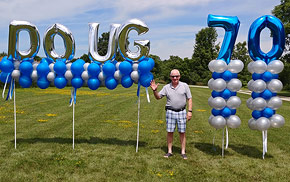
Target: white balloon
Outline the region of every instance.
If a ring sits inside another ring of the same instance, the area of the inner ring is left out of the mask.
[[[252,65],[253,69],[254,72],[259,74],[264,73],[267,69],[267,65],[264,61],[260,60],[255,61]]]
[[[122,77],[122,73],[121,75],[120,70],[117,70],[116,72],[115,70],[114,77],[116,80],[120,80]]]
[[[117,70],[119,70],[119,66],[121,62],[117,62],[115,66]]]
[[[18,80],[20,76],[20,71],[15,69],[15,70],[12,71],[12,78],[13,78],[18,81]]]
[[[275,110],[279,109],[282,105],[282,101],[278,96],[274,96],[276,97],[273,97],[268,101],[267,106],[268,107],[274,110]]]
[[[133,71],[138,71],[138,63],[133,63],[132,67]]]
[[[239,97],[235,96],[231,96],[227,101],[227,105],[226,103],[227,107],[229,107],[231,109],[235,109],[239,107],[241,103],[241,101]]]
[[[246,102],[247,107],[252,110],[254,110],[253,105],[252,103],[253,99],[251,96]]]
[[[213,60],[209,62],[208,67],[211,72],[214,72],[214,67],[213,69],[214,65],[214,62],[217,60]]]
[[[31,78],[34,82],[35,81],[38,79],[37,70],[33,70],[31,74]]]
[[[53,70],[54,66],[54,63],[50,63],[52,64],[49,64],[50,71],[53,72],[54,72],[54,68]]]
[[[253,74],[254,73],[253,66],[254,61],[251,61],[248,65],[247,67],[249,72]]]
[[[256,110],[260,111],[264,109],[267,105],[267,104],[266,100],[260,97],[256,98],[252,101],[252,106],[254,110]]]
[[[267,88],[272,92],[276,93],[281,91],[283,87],[283,85],[281,81],[277,79],[273,79],[267,84]]]
[[[33,65],[33,70],[37,70],[36,69],[39,63],[35,61],[31,64]]]
[[[274,114],[270,119],[270,121],[271,127],[275,128],[279,128],[283,126],[285,124],[285,120],[284,117],[278,114]]]
[[[210,115],[209,119],[208,120],[209,124],[211,121],[214,117],[214,115]]]
[[[247,86],[249,90],[253,91],[253,89],[252,85],[254,81],[252,78],[248,83]]]
[[[20,61],[16,60],[14,62],[14,67],[15,69],[19,69],[20,63]]]
[[[83,71],[81,75],[82,79],[85,81],[89,79],[89,76],[88,71]]]
[[[263,80],[259,79],[257,80],[256,80],[251,84],[253,91],[259,93],[263,92],[266,88],[267,86],[265,82]]]
[[[244,67],[244,65],[242,61],[240,60],[231,60],[229,64],[228,65],[228,70],[233,73],[238,73],[242,71]]]
[[[91,63],[85,63],[83,66],[84,70],[87,71],[87,69],[90,64]]]
[[[217,129],[221,129],[225,127],[226,123],[226,121],[224,117],[220,116],[216,116],[212,118],[209,123],[210,125]]]
[[[283,68],[284,70],[284,65],[282,61],[278,60],[274,60],[270,62],[267,67],[267,70],[274,74],[278,74],[278,73],[282,72]]]
[[[270,122],[269,119],[268,119],[265,117],[260,117],[260,118],[256,120],[256,126],[258,130],[263,131],[267,130],[270,126]]]
[[[215,72],[220,73],[224,72],[227,68],[227,65],[225,61],[221,60],[217,60],[213,62],[212,68]]]
[[[49,72],[47,76],[48,81],[53,82],[55,78],[55,73],[53,72]]]
[[[66,64],[67,71],[68,70],[72,69],[71,68],[72,62],[71,64],[70,62]]]
[[[208,82],[208,86],[212,91],[213,89],[213,88],[212,84],[214,80],[212,77]]]
[[[256,121],[254,118],[251,118],[248,122],[248,127],[253,130],[257,130]]]
[[[211,95],[208,99],[208,105],[212,107],[213,107],[212,104],[213,97]]]
[[[105,80],[105,76],[102,71],[101,71],[98,76],[98,78],[101,82]]]
[[[218,92],[219,92],[223,91],[226,87],[227,84],[226,84],[225,80],[224,80],[220,78],[217,79],[212,82],[212,86],[213,90],[214,90]]]
[[[210,102],[212,103],[210,105],[215,109],[219,110],[223,109],[226,105],[226,103],[225,99],[224,99],[221,97],[217,97],[213,98]]]
[[[134,82],[138,82],[139,78],[139,74],[138,71],[132,71],[130,77],[131,75],[132,80],[134,80]]]
[[[69,81],[73,78],[73,74],[72,74],[71,70],[67,70],[65,73],[65,75],[64,75],[67,80]]]
[[[241,81],[238,79],[234,78],[232,79],[227,83],[227,87],[230,91],[235,92],[239,91],[241,89],[242,85]]]
[[[239,117],[235,115],[231,115],[227,120],[226,118],[227,126],[230,128],[234,128],[232,129],[237,128],[241,125],[241,121]]]

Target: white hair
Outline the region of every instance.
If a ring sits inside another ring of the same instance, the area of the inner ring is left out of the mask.
[[[172,72],[177,72],[178,75],[180,75],[180,74],[179,70],[175,69],[173,69],[170,74],[171,75],[174,73]]]

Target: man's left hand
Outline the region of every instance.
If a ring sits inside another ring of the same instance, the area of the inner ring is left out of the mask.
[[[187,121],[191,120],[192,116],[192,112],[187,112]]]

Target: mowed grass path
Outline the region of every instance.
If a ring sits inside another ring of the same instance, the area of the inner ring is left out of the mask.
[[[162,157],[167,152],[165,114],[164,106],[166,102],[165,98],[159,101],[155,100],[150,89],[151,104],[147,102],[144,88],[141,89],[140,138],[138,154],[136,152],[137,108],[136,85],[128,89],[119,86],[112,91],[102,87],[96,91],[92,91],[87,88],[78,89],[75,119],[75,150],[72,149],[72,107],[69,107],[70,93],[70,88],[61,89],[51,88],[43,90],[38,88],[16,89],[17,115],[17,149],[14,149],[14,135],[13,102],[1,100],[0,105],[0,181],[289,181],[290,175],[290,102],[284,102],[282,107],[277,112],[285,117],[286,122],[285,126],[279,129],[269,129],[268,134],[268,152],[263,161],[262,156],[262,132],[250,130],[247,125],[251,112],[245,105],[249,95],[238,94],[242,101],[242,106],[237,110],[237,114],[242,120],[242,126],[237,129],[229,129],[229,147],[225,152],[225,158],[221,157],[222,130],[215,130],[207,123],[211,111],[206,101],[210,95],[210,90],[202,88],[191,88],[193,99],[193,117],[187,126],[187,148],[188,160],[183,160],[180,155],[180,144],[177,132],[174,136],[174,156],[168,160]],[[215,134],[215,145],[213,148],[212,141]]]

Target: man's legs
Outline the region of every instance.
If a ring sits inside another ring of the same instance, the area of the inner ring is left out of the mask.
[[[168,149],[168,153],[171,153],[172,155],[172,151],[173,139],[173,134],[175,133],[171,132],[168,132],[167,135],[167,141]]]
[[[186,137],[185,133],[179,133],[180,137],[181,149],[181,154],[185,154],[186,142]]]

